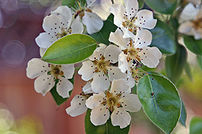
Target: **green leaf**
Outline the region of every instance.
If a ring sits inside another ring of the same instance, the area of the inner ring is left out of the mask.
[[[111,123],[110,119],[108,120],[106,124],[99,126],[95,126],[91,123],[90,118],[90,114],[91,110],[87,110],[85,118],[85,130],[86,134],[128,134],[130,126],[129,128],[129,126],[123,129],[119,129],[121,128],[118,126],[113,126]]]
[[[158,47],[161,51],[162,53],[172,55],[170,54],[174,54],[176,51],[176,46],[174,33],[169,25],[159,20],[158,20],[157,24],[155,28],[151,30],[152,34],[152,42],[151,46],[153,46]]]
[[[96,48],[97,44],[95,40],[91,37],[87,35],[81,34],[73,34],[64,37],[53,43],[47,50],[42,58],[44,61],[56,64],[70,64],[79,62],[89,57],[93,52]]]
[[[178,0],[145,0],[145,2],[149,7],[158,12],[166,14],[172,14],[175,9],[176,9],[178,2]]]
[[[181,112],[179,122],[185,127],[186,127],[186,123],[187,115],[185,107],[183,101],[182,103]]]
[[[194,37],[188,36],[184,36],[184,42],[187,48],[194,53],[198,55],[202,55],[202,39],[200,40],[195,40]]]
[[[143,109],[145,113],[153,123],[161,129],[167,134],[171,133],[172,131],[175,127],[177,123],[180,116],[181,103],[181,99],[180,98],[177,90],[173,83],[164,76],[156,73],[151,73],[147,75],[146,75],[139,80],[138,89],[137,87],[138,95],[138,96],[142,105]]]
[[[58,106],[64,103],[68,98],[64,98],[59,95],[56,90],[56,86],[58,82],[58,80],[56,80],[55,86],[50,90],[52,91],[50,91],[55,101]],[[70,80],[74,85],[74,78],[73,78],[71,79]],[[70,90],[69,94],[71,95],[72,90],[71,92]]]
[[[67,6],[71,8],[76,8],[77,10],[78,4],[77,0],[62,0],[62,5]],[[78,0],[82,7],[83,6],[86,4],[86,0]]]
[[[105,22],[104,20],[104,25],[100,31],[91,35],[90,36],[94,38],[97,42],[106,44],[107,46],[110,42],[109,41],[109,36],[111,32],[116,32],[114,31],[118,28],[114,25],[113,20],[113,15],[111,14]]]
[[[178,45],[178,48],[176,54],[175,54],[171,56],[167,56],[165,61],[166,69],[166,73],[169,79],[170,78],[173,82],[177,82],[177,79],[178,81],[180,77],[186,64],[187,54],[185,47],[181,45]]]
[[[198,55],[197,56],[197,60],[200,67],[202,70],[202,56]]]
[[[202,134],[202,118],[200,117],[193,117],[190,123],[190,134]]]
[[[192,75],[190,66],[188,62],[187,61],[184,67],[186,73],[190,80],[192,80]]]
[[[144,0],[138,0],[140,10],[142,7],[143,9],[144,4]]]

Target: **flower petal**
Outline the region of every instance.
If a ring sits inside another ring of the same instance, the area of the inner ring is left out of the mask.
[[[131,118],[130,114],[127,112],[122,108],[117,108],[112,112],[111,117],[111,121],[113,126],[120,126],[121,129],[126,127],[130,124]]]
[[[137,34],[135,38],[135,48],[142,48],[147,46],[151,44],[152,40],[152,35],[150,31],[145,29],[141,29],[137,31]]]
[[[103,26],[103,22],[101,18],[95,14],[90,12],[85,12],[85,14],[82,19],[83,24],[86,25],[87,31],[89,34],[92,34],[97,32],[100,31]]]
[[[111,61],[109,62],[114,63],[118,62],[118,57],[121,52],[121,51],[117,46],[113,45],[111,45],[107,46],[107,48],[105,50],[104,55],[105,59]]]
[[[96,48],[93,53],[89,58],[89,59],[93,61],[96,60],[100,60],[103,55],[104,57],[104,52],[106,47],[107,46],[103,44],[99,44],[99,47]]]
[[[86,113],[87,108],[85,104],[86,100],[86,97],[81,95],[75,95],[71,102],[71,106],[66,109],[66,113],[73,117],[83,114],[85,111]]]
[[[51,69],[48,67],[48,63],[45,62],[38,58],[34,58],[32,59],[28,62],[26,70],[26,74],[28,78],[33,79],[44,73],[49,73],[47,72]]]
[[[117,45],[123,50],[127,48],[127,45],[129,41],[129,39],[127,39],[123,38],[123,32],[118,28],[115,32],[111,32],[110,34],[109,41]]]
[[[187,21],[183,23],[179,26],[178,32],[179,31],[181,33],[188,35],[193,35],[193,31],[192,33],[193,29],[193,23],[191,21]]]
[[[85,93],[83,94],[89,94],[93,93],[93,91],[91,87],[91,82],[87,82],[83,88],[82,87],[82,91]]]
[[[150,68],[154,68],[157,67],[157,66],[159,63],[160,58],[161,60],[162,54],[159,50],[158,48],[154,47],[146,47],[141,49],[144,49],[139,53],[138,53],[141,59],[141,62],[145,65]]]
[[[143,9],[145,10],[141,10],[136,14],[137,20],[135,21],[135,25],[136,25],[143,28],[152,29],[154,28],[157,22],[157,20],[153,18],[153,12],[148,10],[147,10]]]
[[[126,111],[134,112],[138,112],[141,108],[141,104],[139,100],[137,95],[135,94],[128,94],[126,95],[119,100],[121,103],[121,104]]]
[[[120,80],[116,80],[112,81],[112,85],[110,91],[110,92],[116,94],[121,94],[130,93],[131,91],[131,90],[127,84],[125,80],[119,79]]]
[[[74,64],[63,64],[65,65],[61,65],[61,69],[63,72],[66,79],[71,79],[73,77],[75,69],[74,66]]]
[[[110,85],[110,82],[108,77],[102,72],[97,72],[99,73],[95,73],[93,76],[93,80],[91,84],[92,89],[95,93],[99,93],[104,91],[108,89]]]
[[[37,93],[41,93],[44,97],[48,91],[49,92],[53,87],[54,87],[55,83],[54,79],[52,75],[47,75],[49,74],[45,73],[41,75],[35,80],[34,85],[35,90]]]
[[[39,50],[40,54],[40,55],[42,58],[45,53],[47,49],[43,48],[40,48],[40,52]]]
[[[138,2],[137,0],[124,0],[125,5],[126,9],[126,12],[128,19],[132,19],[136,14],[138,10],[139,7]]]
[[[128,69],[129,71],[129,66],[127,60],[127,54],[126,56],[123,52],[119,55],[118,66],[122,73],[123,72],[124,74]]]
[[[102,105],[97,107],[93,109],[92,109],[90,117],[90,119],[93,125],[94,124],[96,126],[101,125],[106,123],[109,118],[110,115],[109,110],[105,107],[107,106],[102,106]]]
[[[35,39],[36,44],[41,48],[49,48],[55,40],[56,40],[58,39],[54,36],[51,36],[51,35],[45,32],[41,33],[40,32],[39,37],[38,35]]]
[[[113,4],[111,8],[110,7],[110,11],[114,16],[114,24],[119,27],[123,26],[122,25],[123,20],[124,22],[124,14],[125,10],[123,6],[124,5],[117,4]]]
[[[84,29],[83,24],[82,24],[79,16],[74,20],[73,21],[71,25],[72,30],[71,34],[76,34],[74,33],[81,34],[82,34]]]
[[[135,35],[130,31],[126,28],[125,27],[121,27],[121,29],[123,32],[124,33],[123,38],[133,38],[131,39],[135,38]]]
[[[73,85],[70,81],[65,78],[61,77],[58,83],[57,84],[56,88],[57,92],[60,96],[64,98],[68,98],[69,96],[69,90],[70,92],[73,88]]]
[[[111,0],[98,0],[93,4],[92,11],[98,15],[102,20],[106,20],[110,14],[110,9],[112,5],[112,4]]]
[[[101,104],[106,98],[104,93],[102,92],[98,94],[93,94],[93,96],[90,96],[86,101],[86,106],[91,109],[93,109]]]
[[[86,0],[87,6],[87,7],[91,7],[93,4],[94,6],[94,4],[96,0]]]
[[[119,79],[126,79],[126,74],[122,72],[121,71],[118,67],[111,67],[108,71],[109,80],[111,81]]]
[[[91,80],[93,77],[93,73],[95,69],[94,65],[92,61],[88,60],[89,61],[85,61],[81,64],[83,64],[79,71],[78,70],[78,74],[82,75],[81,78],[86,81]]]

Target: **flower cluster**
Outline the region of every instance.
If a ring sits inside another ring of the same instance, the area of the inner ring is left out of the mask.
[[[129,112],[138,112],[141,108],[141,104],[136,94],[131,93],[132,89],[144,73],[141,72],[141,67],[144,65],[150,68],[156,68],[162,55],[158,48],[149,46],[152,41],[152,35],[149,30],[155,27],[157,20],[153,18],[153,13],[149,10],[138,10],[139,6],[137,0],[127,0],[123,1],[115,0],[113,4],[110,0],[86,0],[86,4],[83,4],[77,1],[76,7],[73,10],[66,6],[61,6],[44,18],[43,25],[44,32],[39,35],[36,39],[37,45],[41,48],[42,54],[57,40],[71,34],[85,34],[85,30],[89,35],[100,31],[103,26],[103,21],[112,13],[114,16],[114,23],[117,27],[116,31],[111,33],[109,39],[111,43],[107,45],[100,43],[91,56],[83,62],[78,72],[86,83],[82,90],[81,94],[74,96],[71,102],[71,106],[66,109],[66,113],[74,117],[83,113],[88,109],[92,109],[90,119],[95,126],[105,124],[111,116],[112,125],[124,128],[130,124],[131,118]],[[44,95],[55,86],[57,92],[61,97],[66,98],[70,96],[69,92],[73,89],[73,84],[68,80],[72,79],[75,71],[73,64],[59,65],[47,63],[38,58],[33,58],[28,62],[27,71],[27,76],[32,79],[36,78],[34,85],[36,92],[41,93]]]

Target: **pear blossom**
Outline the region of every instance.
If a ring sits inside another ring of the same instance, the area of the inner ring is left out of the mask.
[[[201,4],[201,0],[187,0],[187,1],[192,3],[197,6],[199,6]]]
[[[97,32],[100,31],[103,26],[103,20],[106,20],[107,18],[110,14],[110,10],[111,4],[112,6],[111,0],[86,0],[86,4],[83,8],[82,5],[77,1],[75,2],[77,2],[79,6],[79,10],[78,8],[75,13],[75,17],[80,16],[81,19],[83,24],[86,26],[86,29],[89,34],[92,34]]]
[[[110,85],[110,81],[114,80],[115,79],[124,79],[128,82],[130,86],[134,86],[134,83],[130,76],[121,72],[120,70],[116,65],[118,61],[118,55],[119,55],[121,51],[117,46],[113,45],[105,46],[107,45],[101,44],[99,45],[101,46],[97,48],[92,55],[93,56],[90,56],[88,60],[84,61],[82,66],[78,72],[81,76],[82,74],[81,78],[86,81],[92,80],[91,85],[93,92],[98,93],[108,89]]]
[[[151,42],[149,38],[151,38],[150,34],[147,35],[149,36],[142,36],[141,32],[142,30],[139,32],[138,33],[135,39],[136,40],[134,40],[127,38],[123,38],[123,32],[119,29],[117,29],[113,34],[113,31],[110,35],[109,41],[110,41],[117,45],[121,48],[122,51],[119,56],[118,63],[119,61],[118,65],[121,71],[123,72],[130,71],[131,68],[134,68],[140,65],[140,64],[144,64],[146,66],[150,68],[154,68],[158,65],[159,61],[159,60],[162,56],[162,55],[158,48],[154,47],[150,47],[148,46],[150,43]]]
[[[179,32],[187,35],[191,35],[194,36],[195,39],[198,40],[202,38],[202,6],[196,7],[191,3],[189,3],[183,10],[180,16],[179,21],[181,23],[179,28],[178,30]]]
[[[83,33],[84,28],[79,17],[78,17],[74,19],[73,18],[71,9],[66,6],[61,6],[56,9],[56,10],[51,12],[51,14],[45,17],[43,21],[43,25],[42,26],[45,32],[40,33],[38,37],[35,40],[37,44],[40,48],[46,49],[50,47],[54,42],[63,37],[70,34],[75,34],[75,33],[79,34]]]
[[[83,92],[81,94],[77,95],[75,95],[71,102],[71,105],[67,108],[66,109],[66,113],[71,116],[73,117],[83,114],[85,111],[86,113],[87,108],[85,104],[87,99],[89,98],[92,93],[93,95],[93,93],[90,82],[87,82],[85,86],[83,88]]]
[[[114,16],[114,24],[121,28],[124,33],[123,37],[126,38],[135,38],[138,32],[138,30],[140,30],[144,29],[141,34],[145,34],[147,35],[148,33],[151,34],[149,30],[146,29],[153,29],[155,26],[157,22],[157,20],[153,18],[153,12],[149,10],[144,9],[139,11],[138,10],[139,7],[138,2],[137,0],[123,0],[125,1],[116,0],[112,6],[111,11],[111,12]]]
[[[67,79],[69,79],[73,78],[74,70],[74,65],[71,64],[63,65],[48,64],[48,63],[43,61],[39,58],[34,58],[29,61],[26,69],[26,73],[28,78],[32,79],[36,78],[34,85],[35,90],[37,93],[41,93],[42,95],[46,95],[46,93],[50,91],[55,85],[55,81],[58,80],[58,82],[56,86],[56,90],[59,95],[64,98],[70,97],[69,96],[69,90],[70,92],[73,88],[73,84]]]
[[[96,126],[101,125],[106,123],[110,116],[110,111],[111,113],[111,121],[113,126],[120,126],[120,128],[124,128],[128,126],[130,124],[131,118],[130,114],[127,112],[136,112],[140,110],[141,108],[141,104],[136,94],[131,94],[131,90],[130,88],[124,80],[120,79],[118,80],[114,80],[111,87],[110,91],[102,92],[98,94],[94,94],[86,100],[86,106],[90,109],[92,109],[90,117],[91,122]]]

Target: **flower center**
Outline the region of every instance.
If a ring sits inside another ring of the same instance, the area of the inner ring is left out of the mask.
[[[123,27],[127,28],[127,29],[135,35],[136,35],[137,31],[137,28],[134,23],[136,19],[137,18],[132,18],[130,21],[125,15],[124,19],[125,17],[125,21],[123,22],[122,23]]]
[[[57,36],[59,38],[61,38],[72,33],[72,28],[70,26],[70,28],[66,30],[67,29],[62,28],[61,33],[58,33]]]
[[[93,62],[96,67],[95,72],[101,72],[101,71],[105,73],[106,75],[108,71],[108,67],[110,66],[110,61],[106,61],[103,55],[100,59],[101,60],[97,60],[93,61]]]
[[[202,29],[202,18],[199,18],[199,19],[192,21],[194,25],[194,28],[198,30],[201,29]]]
[[[53,77],[54,76],[55,79],[58,79],[59,76],[64,76],[64,72],[62,71],[61,70],[61,65],[50,65],[51,70],[50,73]]]
[[[119,101],[121,94],[115,95],[114,94],[109,92],[108,90],[106,93],[106,98],[107,96],[106,102],[105,102],[110,111],[113,111],[115,107],[121,107],[121,103],[120,105]]]

